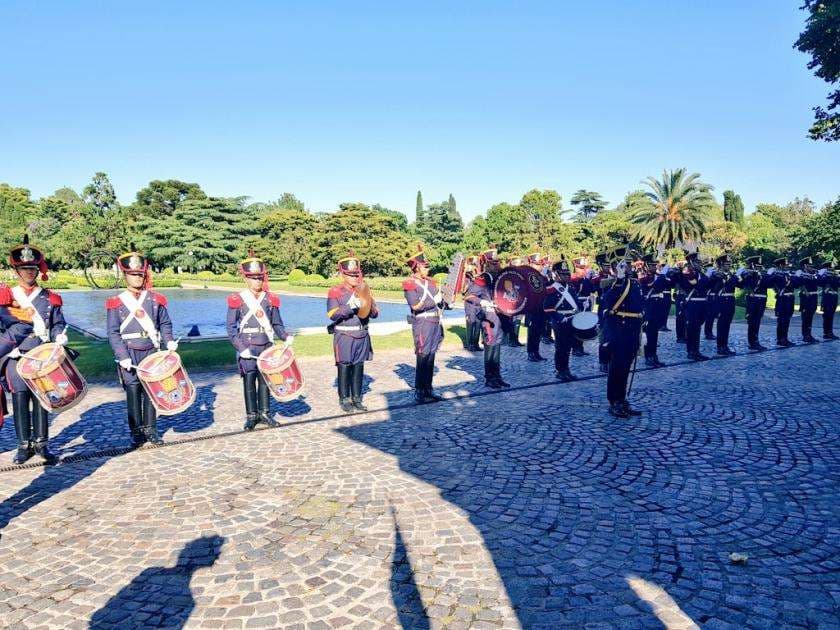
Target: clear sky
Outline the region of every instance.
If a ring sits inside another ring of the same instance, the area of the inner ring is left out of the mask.
[[[149,180],[172,178],[198,182],[209,194],[267,201],[291,191],[314,210],[332,210],[342,201],[378,202],[412,216],[418,188],[428,204],[454,194],[466,219],[500,201],[516,201],[528,188],[555,188],[567,201],[578,187],[599,191],[612,203],[664,168],[686,167],[714,186],[719,199],[728,187],[740,193],[749,212],[759,201],[784,202],[805,194],[820,204],[840,195],[840,144],[816,143],[805,138],[814,105],[823,104],[829,87],[806,70],[807,57],[791,48],[806,17],[797,0],[533,2],[131,2],[0,1],[0,180],[31,189],[36,198],[65,185],[80,190],[96,170],[108,172],[123,203]]]

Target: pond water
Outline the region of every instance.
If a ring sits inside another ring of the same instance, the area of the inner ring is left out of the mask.
[[[193,325],[197,325],[202,337],[217,337],[226,335],[225,324],[228,292],[202,289],[175,289],[160,290],[168,299],[168,307],[173,323],[174,337],[186,336]],[[94,291],[59,291],[63,299],[65,317],[70,324],[101,337],[106,337],[106,310],[104,304],[106,299],[121,292],[117,290],[98,290]],[[281,313],[287,330],[298,330],[302,328],[322,327],[323,333],[328,322],[326,315],[326,298],[281,295]],[[404,322],[409,308],[405,304],[379,303],[380,315],[376,322]]]

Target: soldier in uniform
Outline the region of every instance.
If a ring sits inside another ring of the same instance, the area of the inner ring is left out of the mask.
[[[659,329],[660,332],[669,332],[668,321],[673,303],[672,290],[674,283],[670,276],[672,268],[663,259],[657,260],[657,273],[665,274],[669,281],[668,287],[663,290],[662,308],[665,314],[661,322]]]
[[[736,273],[740,283],[746,290],[746,316],[748,327],[747,333],[749,349],[756,351],[767,350],[759,341],[760,326],[766,308],[767,296],[767,290],[771,285],[770,279],[764,274],[760,256],[752,256],[745,259],[746,268],[739,268]]]
[[[716,339],[718,356],[730,356],[737,354],[728,347],[731,323],[735,312],[735,290],[740,284],[739,277],[731,272],[731,258],[727,253],[715,258],[715,268],[710,268],[707,274],[710,281],[710,293],[715,293],[714,304],[718,314],[717,321],[717,332]]]
[[[484,362],[485,384],[492,389],[501,389],[511,386],[502,379],[500,369],[501,345],[502,341],[500,333],[501,325],[499,315],[496,310],[491,289],[493,280],[492,274],[483,271],[471,284],[464,301],[470,301],[478,305],[480,309],[478,316],[482,326],[484,353]]]
[[[674,299],[675,311],[675,326],[676,342],[682,344],[686,344],[686,292],[682,283],[675,280],[679,278],[679,275],[675,275]],[[684,260],[676,264],[676,269],[682,271],[687,264]]]
[[[338,261],[338,269],[342,283],[331,288],[328,293],[327,306],[327,315],[332,322],[327,330],[334,334],[333,344],[338,376],[338,391],[340,407],[344,412],[367,411],[362,402],[362,393],[364,362],[372,359],[373,355],[368,328],[369,319],[376,318],[379,313],[375,302],[372,303],[368,316],[363,318],[358,315],[362,302],[356,291],[363,282],[363,278],[359,259],[352,252]]]
[[[654,257],[648,253],[641,259],[639,267],[638,280],[644,299],[644,308],[645,320],[644,329],[646,342],[644,348],[645,362],[647,366],[657,368],[666,365],[658,359],[658,337],[663,319],[667,319],[668,314],[664,299],[665,291],[670,292],[672,284],[667,275],[670,269],[667,265],[659,269]]]
[[[782,347],[790,347],[796,344],[789,340],[789,330],[790,322],[795,310],[795,290],[799,284],[798,279],[788,271],[789,264],[787,257],[780,257],[773,262],[774,266],[768,270],[768,275],[776,294],[775,314],[777,319],[777,346]]]
[[[39,272],[43,281],[47,279],[47,262],[41,250],[29,244],[28,236],[24,235],[22,244],[12,247],[8,260],[17,275],[18,282],[13,288],[3,284],[0,288],[0,317],[6,329],[2,336],[3,351],[8,353],[2,363],[2,379],[5,389],[11,392],[16,436],[18,447],[13,460],[15,464],[23,464],[35,454],[50,465],[56,459],[48,447],[49,432],[48,413],[29,389],[17,372],[17,365],[21,356],[43,343],[53,342],[61,346],[67,345],[66,324],[62,310],[62,299],[56,292],[38,286]]]
[[[444,331],[441,322],[441,312],[447,305],[434,279],[429,277],[429,264],[423,249],[418,246],[418,252],[408,258],[407,263],[412,272],[411,276],[403,282],[404,295],[411,311],[410,317],[416,357],[415,388],[415,399],[418,404],[422,404],[442,400],[442,398],[434,393],[432,384],[434,369],[435,355],[443,340]]]
[[[531,317],[519,314],[512,316],[506,316],[510,321],[510,330],[508,336],[508,345],[511,347],[521,347],[522,345],[519,340],[520,332],[523,322],[525,323],[527,334],[527,339],[530,340],[531,333],[530,325]],[[507,267],[519,267],[527,265],[526,259],[519,255],[513,255],[509,257]]]
[[[492,246],[480,254],[481,265],[483,273],[488,274],[490,279],[487,285],[487,289],[492,299],[494,292],[496,280],[501,272],[501,264],[496,247]],[[500,343],[505,342],[511,347],[523,347],[518,338],[513,335],[513,322],[511,317],[499,312],[497,314],[500,321],[501,332],[495,330],[494,338],[498,338]],[[485,326],[482,322],[482,327],[484,330]]]
[[[137,252],[133,242],[129,252],[123,254],[115,260],[118,268],[123,274],[128,289],[106,300],[108,338],[118,364],[118,375],[126,395],[128,424],[134,446],[139,446],[146,442],[158,445],[163,443],[157,432],[157,415],[156,410],[137,376],[136,366],[148,356],[160,350],[163,343],[168,351],[176,351],[178,346],[172,334],[172,325],[165,296],[150,289],[152,284],[148,258]]]
[[[255,257],[252,251],[247,257],[239,263],[239,271],[245,280],[246,288],[240,292],[229,294],[227,301],[228,307],[226,321],[227,334],[237,353],[239,372],[242,378],[246,419],[243,430],[252,431],[260,421],[270,427],[280,426],[270,415],[270,395],[267,383],[260,375],[257,365],[257,360],[261,353],[269,348],[279,339],[291,345],[294,337],[286,332],[280,312],[280,296],[268,290],[268,267],[261,258]]]
[[[838,336],[833,333],[833,322],[838,300],[838,289],[840,286],[840,277],[832,268],[832,264],[829,260],[822,263],[817,275],[821,293],[821,306],[823,322],[823,339],[828,340],[837,340]]]
[[[538,309],[528,314],[527,349],[528,360],[532,362],[541,362],[547,360],[540,353],[540,344],[545,330],[546,324],[545,317],[541,309]],[[528,266],[542,274],[544,257],[542,253],[536,252],[529,255],[527,262]]]
[[[598,354],[599,368],[602,373],[608,373],[609,355],[604,344],[603,333],[603,311],[601,307],[601,302],[605,290],[611,285],[614,278],[614,268],[609,264],[608,257],[606,253],[596,255],[596,263],[599,267],[599,272],[591,279],[595,288],[598,306],[599,340]]]
[[[481,333],[481,324],[478,319],[477,312],[480,308],[471,302],[464,302],[464,308],[466,324],[466,349],[472,352],[476,352],[480,350],[479,344]],[[465,262],[465,281],[462,295],[466,295],[470,285],[480,272],[480,263],[478,255],[468,256]]]
[[[543,305],[545,316],[550,319],[553,328],[555,349],[554,358],[556,378],[565,383],[576,379],[569,369],[569,359],[575,338],[574,331],[571,324],[572,317],[584,309],[571,279],[571,271],[566,261],[562,258],[551,267],[554,281],[546,290]]]
[[[802,339],[804,343],[816,343],[817,339],[813,337],[812,332],[813,319],[817,309],[818,303],[819,285],[811,257],[805,257],[800,262],[800,268],[795,275],[799,284],[799,289],[801,324]]]
[[[627,383],[635,358],[638,353],[644,306],[642,293],[638,283],[632,276],[630,264],[626,258],[627,248],[618,248],[613,252],[612,261],[614,276],[602,282],[603,292],[599,304],[602,311],[603,333],[604,344],[609,356],[609,364],[607,380],[607,396],[609,403],[609,413],[618,418],[627,418],[641,413],[631,407],[627,399]]]
[[[703,272],[698,253],[686,251],[686,264],[677,280],[682,287],[685,294],[685,335],[688,358],[695,361],[707,360],[709,358],[700,352],[700,332],[705,320],[707,303],[706,296],[709,285],[709,279]]]
[[[582,256],[573,260],[574,271],[571,277],[571,282],[577,293],[583,311],[592,311],[596,288],[592,280],[595,275],[594,271],[588,266],[588,261],[586,257]],[[588,354],[584,349],[583,341],[573,336],[571,354],[577,357],[584,356]]]

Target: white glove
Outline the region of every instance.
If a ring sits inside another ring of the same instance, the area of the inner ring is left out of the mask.
[[[804,276],[805,275],[802,269],[796,271],[795,276],[800,278]]]
[[[123,359],[118,362],[120,367],[127,371],[131,369],[132,367],[132,363],[130,358],[126,358],[124,359]]]
[[[434,302],[437,304],[441,303],[443,300],[443,296],[440,290],[439,289],[433,297]]]
[[[715,274],[715,272],[714,268],[710,268],[706,271],[705,275],[710,278]]]
[[[292,335],[288,335],[285,340],[285,344],[288,346],[290,346],[292,345],[294,340],[294,336]]]
[[[15,347],[8,355],[10,358],[15,359],[20,357],[21,355],[19,348]]]
[[[828,269],[820,269],[817,273],[817,275],[821,277],[827,275],[829,271]]]
[[[66,334],[62,332],[63,333],[58,333],[55,338],[55,343],[60,346],[65,346],[68,342],[68,338]]]
[[[660,273],[662,275],[666,275],[670,272],[671,268],[671,266],[667,264],[666,264],[661,268]]]
[[[252,359],[253,355],[251,354],[250,349],[244,349],[246,350],[239,352],[239,357],[245,359]]]
[[[361,307],[361,302],[359,298],[354,294],[348,301],[347,304],[351,309],[357,309]]]
[[[585,276],[587,279],[591,279],[595,277],[596,273],[595,272],[593,269],[588,269],[585,275]]]
[[[481,300],[480,302],[480,306],[485,309],[490,308],[494,308],[494,303],[488,300]]]
[[[772,267],[767,270],[767,274],[770,275],[774,275],[776,272],[776,268],[774,267]]]
[[[171,340],[167,342],[166,347],[167,350],[173,352],[177,351],[179,343],[175,340]]]
[[[742,267],[741,267],[737,269],[736,274],[739,278],[743,275],[746,270]]]

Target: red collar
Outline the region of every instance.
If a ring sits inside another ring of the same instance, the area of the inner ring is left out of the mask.
[[[19,287],[24,290],[24,291],[27,296],[34,292],[38,287],[37,283],[35,284],[31,287],[27,287],[21,283],[17,283]]]

